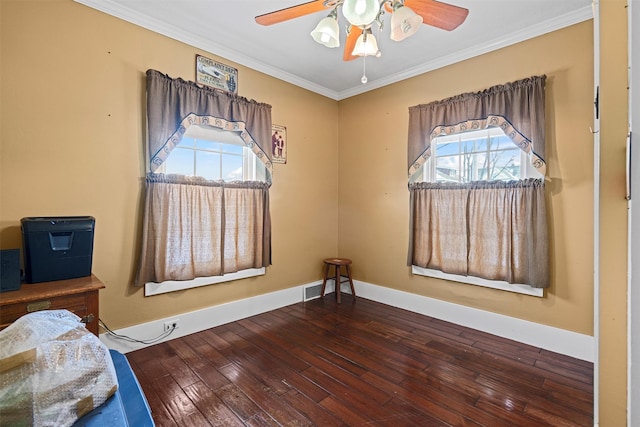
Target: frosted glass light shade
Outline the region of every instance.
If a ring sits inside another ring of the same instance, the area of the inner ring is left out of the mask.
[[[373,34],[364,32],[358,37],[352,55],[359,56],[377,56],[379,51],[378,47],[377,42]],[[366,42],[365,39],[365,34],[366,36]]]
[[[331,48],[340,47],[339,38],[339,28],[337,20],[331,17],[325,17],[320,21],[316,27],[310,34],[315,41],[327,47]]]
[[[390,38],[395,41],[400,41],[414,34],[419,28],[419,27],[423,22],[423,18],[408,7],[402,6],[394,10],[391,19],[391,31]]]
[[[379,0],[344,0],[342,7],[342,12],[344,16],[351,25],[358,26],[366,26],[372,23],[378,15],[380,8]]]

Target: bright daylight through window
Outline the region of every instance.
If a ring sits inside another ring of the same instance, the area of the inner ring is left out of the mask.
[[[211,127],[191,126],[163,164],[158,172],[169,174],[177,174],[189,176],[199,176],[209,180],[240,181],[266,181],[266,171],[263,163],[259,161],[255,155],[243,142],[238,133],[219,130]]]
[[[498,126],[486,129],[441,136],[432,140],[432,155],[419,171],[413,177],[412,182],[451,182],[466,183],[474,181],[485,181],[502,180],[506,181],[530,178],[542,178],[541,174],[527,161],[526,153],[514,144],[508,136]]]

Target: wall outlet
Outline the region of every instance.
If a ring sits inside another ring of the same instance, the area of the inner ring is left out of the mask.
[[[168,332],[177,329],[179,326],[179,319],[174,319],[170,321],[164,322],[164,332]]]

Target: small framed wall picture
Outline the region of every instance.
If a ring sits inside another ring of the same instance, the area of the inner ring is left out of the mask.
[[[272,127],[272,162],[275,163],[286,164],[287,152],[287,146],[286,127],[274,124]]]
[[[234,68],[205,57],[200,55],[196,55],[196,82],[202,84],[229,92],[235,94],[237,93],[238,77],[238,70]]]

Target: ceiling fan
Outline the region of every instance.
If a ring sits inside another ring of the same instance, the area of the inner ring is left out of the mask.
[[[421,23],[449,31],[453,30],[464,22],[468,14],[468,9],[435,0],[315,0],[254,17],[257,23],[266,26],[275,24],[328,9],[333,9],[326,18],[322,19],[316,28],[312,31],[311,36],[319,43],[331,48],[339,46],[339,35],[337,10],[340,6],[344,16],[350,24],[343,54],[343,61],[349,61],[361,56],[380,56],[376,41],[371,31],[371,27],[375,22],[381,29],[383,24],[381,17],[385,12],[391,14],[391,40],[399,41],[415,33]]]

